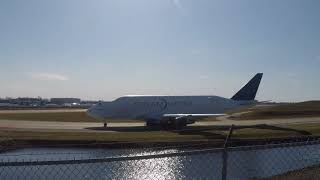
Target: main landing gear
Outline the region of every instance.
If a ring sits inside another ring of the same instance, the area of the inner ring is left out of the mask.
[[[154,128],[165,130],[180,130],[187,126],[187,122],[186,119],[178,119],[180,120],[172,119],[165,119],[161,121],[159,122],[161,123],[156,123],[151,121],[147,121],[146,124],[146,126],[152,129],[156,129]]]
[[[104,122],[104,128],[108,127],[107,126],[107,122]]]

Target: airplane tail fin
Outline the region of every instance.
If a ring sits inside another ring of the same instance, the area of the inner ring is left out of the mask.
[[[247,101],[254,100],[260,84],[263,74],[264,73],[257,73],[250,81],[235,94],[231,99],[233,100],[242,101],[240,100]]]

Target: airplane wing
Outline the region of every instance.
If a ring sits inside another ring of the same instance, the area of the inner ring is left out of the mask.
[[[227,114],[164,114],[163,116],[166,120],[167,118],[171,119],[174,119],[175,122],[179,124],[179,122],[181,122],[185,124],[191,124],[198,120],[210,117],[214,117],[226,115]]]
[[[222,116],[227,114],[165,114],[162,116],[166,117],[179,118],[185,117],[194,118],[200,118],[213,117]]]

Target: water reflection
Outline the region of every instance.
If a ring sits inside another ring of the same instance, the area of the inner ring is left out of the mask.
[[[115,180],[116,179],[134,179],[138,180],[143,179],[157,179],[161,180],[168,179],[182,179],[183,177],[180,171],[182,168],[181,164],[179,162],[179,158],[162,158],[160,159],[153,159],[134,161],[122,162],[117,164],[117,170],[114,175]]]
[[[117,164],[117,172],[115,172],[115,179],[138,179],[136,180],[145,179],[157,179],[161,180],[168,179],[182,179],[180,169],[182,169],[182,165],[181,161],[179,157],[173,158],[161,158],[141,160],[135,160],[123,162]],[[133,153],[129,153],[129,156],[141,156],[145,155],[156,154],[156,152],[147,153],[147,152],[136,153],[132,152]],[[160,153],[173,153],[178,152],[178,150],[165,150]]]
[[[222,157],[222,152],[213,152],[211,153],[206,153],[183,156],[168,157],[122,161],[106,162],[79,164],[65,164],[45,166],[5,167],[0,167],[0,179],[42,179],[46,180],[57,179],[67,180],[68,179],[209,179],[221,179]],[[320,164],[320,145],[311,145],[307,146],[301,146],[269,149],[229,151],[228,164],[228,179],[248,179],[266,177],[297,169],[314,165]],[[43,148],[39,149],[26,149],[7,153],[0,155],[0,161],[19,161],[42,160],[88,159],[106,157],[138,156],[158,154],[176,153],[182,151],[175,149],[158,151],[154,151],[150,149],[113,150],[99,149],[47,149]]]

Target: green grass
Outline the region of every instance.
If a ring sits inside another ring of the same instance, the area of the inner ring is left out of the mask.
[[[238,120],[245,119],[263,119],[282,118],[303,117],[319,117],[320,115],[320,101],[309,101],[305,102],[280,105],[279,105],[268,107],[266,107],[254,108],[250,110],[252,112],[245,113],[237,117],[234,117],[234,119],[240,119]]]

